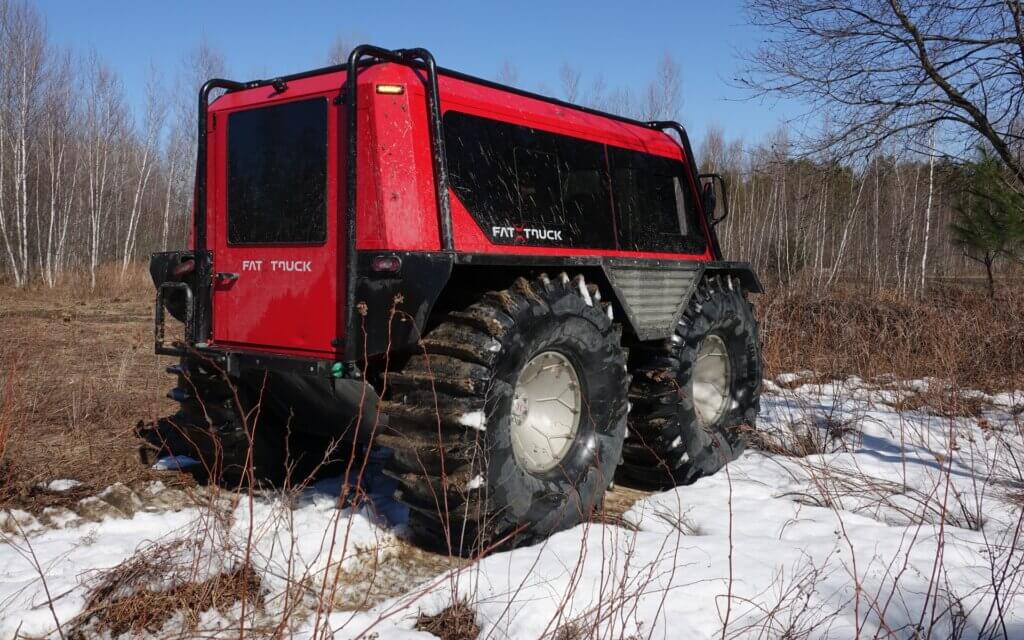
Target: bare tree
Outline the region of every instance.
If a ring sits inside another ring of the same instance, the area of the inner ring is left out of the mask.
[[[938,148],[949,149],[956,143],[958,154],[972,148],[979,138],[984,139],[1019,180],[1024,181],[1024,165],[1016,152],[1022,140],[1018,127],[1024,90],[1024,13],[1021,0],[747,0],[749,19],[770,35],[748,58],[748,68],[739,81],[756,95],[779,95],[809,102],[809,113],[829,124],[805,141],[808,150],[832,149],[846,158],[880,148],[886,142],[894,139],[911,148],[930,153],[924,142],[936,125],[947,139]]]
[[[179,230],[183,235],[187,235],[193,201],[192,180],[194,176],[197,149],[196,142],[196,96],[201,85],[208,79],[226,75],[227,69],[224,55],[204,38],[183,59],[176,92],[178,99],[175,109],[175,128],[181,132],[182,147],[180,151],[183,162],[176,187],[180,193],[179,201],[183,213]]]
[[[9,260],[9,267],[16,285],[21,286],[28,282],[30,260],[29,235],[30,200],[29,193],[30,149],[33,140],[34,118],[44,73],[46,42],[42,22],[37,13],[26,3],[7,0],[0,0],[0,52],[4,57],[2,76],[0,82],[0,128],[0,150],[6,143],[11,159],[10,170],[12,179],[11,198],[9,202],[0,195],[0,231]],[[0,191],[5,187],[2,181],[5,171],[0,167]]]
[[[80,156],[76,151],[74,127],[76,123],[78,105],[77,100],[78,91],[68,89],[75,87],[73,64],[70,52],[65,50],[53,64],[48,79],[44,101],[42,124],[45,145],[44,158],[47,169],[48,210],[46,221],[37,221],[37,225],[46,227],[38,251],[39,267],[45,281],[50,287],[54,286],[62,269],[62,257],[66,249],[74,195],[77,183]]]
[[[643,120],[674,120],[678,119],[682,101],[682,78],[681,67],[669,53],[665,52],[659,60],[654,79],[650,81],[645,92],[644,99],[639,115]]]
[[[577,103],[582,99],[581,90],[581,74],[580,70],[572,66],[568,62],[563,62],[559,69],[559,76],[561,93],[564,100],[571,103]]]
[[[138,172],[134,196],[129,214],[128,225],[122,247],[122,262],[121,271],[122,277],[126,274],[134,255],[137,239],[139,222],[142,215],[142,201],[153,169],[154,159],[157,154],[166,114],[166,104],[156,78],[160,77],[155,68],[151,70],[150,79],[147,85],[146,97],[146,107],[143,126],[144,132],[140,147],[136,150]]]
[[[495,77],[496,81],[502,84],[513,86],[517,85],[519,78],[518,68],[509,60],[504,60]]]
[[[171,226],[172,209],[175,198],[177,182],[182,164],[187,162],[185,151],[188,146],[186,140],[189,132],[182,127],[180,123],[175,123],[169,132],[165,151],[165,164],[166,168],[165,181],[165,190],[160,239],[160,251],[168,251]]]
[[[110,213],[110,185],[116,144],[124,129],[125,110],[119,79],[93,55],[86,70],[87,86],[86,92],[87,106],[85,116],[85,149],[87,188],[88,234],[88,261],[91,287],[96,287],[96,268],[100,265],[102,242]]]
[[[341,34],[339,33],[334,39],[327,52],[326,61],[328,65],[338,65],[346,63],[351,52],[363,38],[357,33]]]

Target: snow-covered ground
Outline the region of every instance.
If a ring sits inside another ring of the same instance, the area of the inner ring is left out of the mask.
[[[165,569],[146,579],[152,591],[225,573],[249,561],[262,584],[263,606],[249,607],[245,617],[255,625],[289,616],[288,634],[307,638],[329,629],[335,638],[430,638],[413,627],[419,614],[436,614],[457,600],[472,608],[481,638],[926,637],[1024,637],[1022,509],[1024,502],[1024,393],[954,395],[936,380],[893,382],[882,387],[856,380],[813,385],[804,373],[766,383],[760,422],[766,452],[751,450],[718,475],[637,501],[619,526],[589,523],[558,534],[543,543],[467,563],[426,554],[402,542],[401,511],[386,500],[390,488],[379,474],[371,474],[372,507],[338,510],[339,481],[322,483],[299,496],[198,496],[207,506],[119,496],[114,509],[49,514],[40,519],[16,512],[0,519],[0,637],[60,635],[88,605],[89,590],[104,578],[102,571],[133,557],[159,559]],[[237,635],[237,608],[201,617],[202,635],[224,626],[223,637]],[[976,415],[947,417],[921,404],[924,399],[958,408],[960,396]],[[181,617],[173,617],[164,631],[180,634]],[[54,482],[50,490],[59,491],[72,483]],[[134,584],[116,586],[129,594]]]

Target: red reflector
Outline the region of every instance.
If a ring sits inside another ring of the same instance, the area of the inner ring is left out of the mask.
[[[175,279],[179,280],[194,271],[195,265],[195,261],[190,259],[182,262],[175,266],[172,271],[172,274]]]
[[[401,267],[401,259],[397,256],[375,256],[371,263],[371,270],[375,272],[379,272],[394,273],[399,271]]]

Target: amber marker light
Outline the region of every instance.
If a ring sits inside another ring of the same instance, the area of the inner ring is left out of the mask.
[[[404,85],[396,84],[376,84],[375,89],[378,94],[397,95],[404,93],[405,89]]]

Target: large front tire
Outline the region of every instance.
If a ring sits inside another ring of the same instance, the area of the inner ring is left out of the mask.
[[[738,280],[726,276],[703,280],[692,297],[671,339],[639,345],[630,349],[630,369],[634,376],[629,396],[633,406],[629,419],[629,436],[624,447],[624,463],[619,472],[624,480],[646,486],[673,486],[692,483],[700,477],[712,474],[740,455],[745,447],[747,434],[755,427],[760,404],[761,364],[758,325],[752,307],[740,287]]]
[[[424,353],[412,357],[401,372],[388,377],[392,393],[383,408],[389,417],[389,428],[377,441],[396,450],[388,471],[400,481],[396,497],[410,508],[410,528],[423,541],[459,554],[479,553],[495,545],[524,544],[580,523],[598,506],[620,460],[627,412],[628,374],[618,326],[613,325],[594,286],[562,274],[557,278],[519,279],[507,290],[490,293],[462,312],[452,313],[422,341]]]

